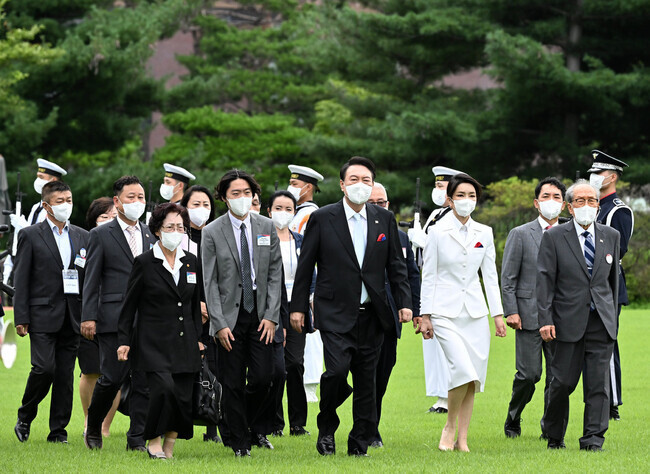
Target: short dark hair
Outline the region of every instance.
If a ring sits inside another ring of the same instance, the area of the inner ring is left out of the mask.
[[[210,204],[210,211],[207,223],[213,222],[211,221],[214,220],[215,212],[214,208],[215,206],[214,199],[209,190],[209,189],[204,186],[200,185],[193,185],[186,190],[179,204],[185,208],[186,208],[193,193],[204,193],[208,197]]]
[[[276,191],[270,196],[268,206],[269,210],[273,205],[274,201],[279,197],[285,197],[289,198],[293,202],[294,210],[294,212],[297,206],[297,202],[293,194],[286,190],[279,190],[277,191]]]
[[[190,225],[190,221],[188,211],[183,207],[178,204],[168,202],[156,206],[152,212],[152,214],[148,224],[150,231],[154,234],[160,231],[164,220],[168,214],[173,213],[180,214],[183,220],[183,224],[186,229],[188,229]]]
[[[54,192],[58,192],[71,191],[70,186],[62,181],[56,180],[55,181],[51,181],[45,184],[42,189],[41,196],[41,201],[49,204],[49,200]]]
[[[113,195],[118,196],[126,185],[138,184],[144,188],[143,184],[137,176],[122,176],[114,182],[113,187]]]
[[[451,199],[459,185],[464,183],[471,184],[474,188],[477,196],[477,200],[481,198],[482,192],[482,185],[478,181],[467,174],[463,173],[460,173],[451,177],[447,189],[447,194]]]
[[[558,188],[561,192],[562,198],[564,201],[566,193],[566,187],[558,178],[554,177],[547,177],[539,181],[535,188],[535,198],[538,199],[540,195],[542,187],[546,184],[549,184],[553,186]]]
[[[99,216],[105,213],[113,207],[114,207],[114,203],[112,198],[107,197],[101,197],[96,199],[91,203],[89,207],[86,215],[86,219],[87,227],[89,230],[97,226],[97,220]]]
[[[359,165],[363,166],[367,168],[371,171],[373,182],[376,176],[374,163],[369,159],[364,157],[358,156],[353,156],[341,167],[340,172],[340,178],[342,181],[345,179],[346,173],[348,169],[351,165]]]
[[[259,185],[253,177],[244,171],[236,169],[229,170],[231,171],[226,172],[217,185],[216,190],[216,197],[222,200],[226,200],[226,193],[233,181],[237,179],[243,179],[249,184],[253,196],[256,194],[261,195],[261,189]]]

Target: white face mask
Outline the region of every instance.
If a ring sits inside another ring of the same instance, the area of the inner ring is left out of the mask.
[[[244,196],[236,199],[227,199],[231,212],[238,217],[242,217],[246,216],[249,211],[252,204],[252,196],[247,196],[249,197]]]
[[[588,226],[592,224],[596,219],[598,211],[598,207],[592,207],[586,204],[584,206],[577,208],[573,208],[574,212],[574,217],[577,223],[583,226]]]
[[[563,203],[551,199],[544,201],[538,201],[539,206],[539,210],[543,217],[549,220],[552,220],[558,217],[561,212]]]
[[[276,228],[281,229],[287,228],[293,219],[294,214],[286,211],[274,211],[271,216],[273,222]]]
[[[367,202],[372,192],[372,186],[359,182],[352,185],[346,185],[345,188],[347,192],[347,196],[350,201],[355,204],[363,204]]]
[[[189,216],[192,223],[196,226],[200,228],[208,221],[210,213],[210,209],[203,207],[188,209]]]
[[[597,189],[602,189],[604,182],[609,176],[603,176],[598,174],[592,173],[591,175],[590,173],[589,181],[592,186]]]
[[[181,243],[185,234],[178,232],[161,232],[161,244],[170,251],[174,251]]]
[[[97,227],[98,226],[101,226],[109,223],[113,221],[116,218],[111,218],[111,219],[99,222],[96,222]]]
[[[287,192],[288,191],[293,195],[297,202],[298,201],[302,195],[301,193],[303,188],[301,188],[289,185],[287,188]]]
[[[52,210],[51,214],[57,221],[62,222],[67,222],[70,217],[72,213],[73,205],[70,203],[64,203],[58,205],[50,206]]]
[[[476,201],[471,199],[463,199],[461,200],[453,200],[455,210],[458,215],[462,217],[466,217],[470,215],[474,210],[476,206]]]
[[[160,189],[160,194],[162,198],[166,200],[170,200],[173,196],[174,194],[174,190],[175,186],[171,185],[163,184],[161,184]]]
[[[255,214],[259,215],[260,213],[260,211],[254,209],[251,209],[250,208],[249,213],[254,214]]]
[[[135,221],[139,220],[145,210],[145,204],[139,201],[137,201],[130,203],[122,203],[120,199],[123,206],[124,211],[123,212],[124,215],[128,220]]]
[[[438,188],[434,188],[431,195],[433,203],[437,205],[438,206],[442,207],[445,203],[447,195],[446,190]]]
[[[36,178],[33,185],[34,186],[34,190],[40,195],[42,192],[43,186],[49,182],[50,181],[40,178]]]

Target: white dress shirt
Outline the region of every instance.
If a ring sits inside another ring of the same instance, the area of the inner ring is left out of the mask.
[[[541,227],[543,231],[546,231],[546,229],[550,224],[546,221],[540,216],[538,216],[537,220]],[[555,223],[550,226],[553,227],[554,227],[558,225],[560,221],[556,221]]]
[[[365,249],[367,246],[367,234],[368,230],[366,205],[365,204],[358,214],[362,217],[358,222],[354,217],[357,213],[347,204],[347,201],[343,198],[343,204],[346,217],[350,234],[353,243],[354,245],[354,234],[356,225],[361,225],[363,230],[364,254],[365,256]],[[362,281],[362,298],[364,301],[360,303],[367,303],[370,299],[364,283]],[[358,265],[362,266],[362,262]]]
[[[253,243],[250,213],[246,215],[246,218],[242,221],[237,218],[228,210],[228,215],[230,219],[232,226],[236,244],[240,260],[240,266],[242,257],[241,252],[241,245],[240,241],[241,237],[241,225],[243,222],[246,226],[246,234],[248,246],[250,263],[252,284],[253,290],[257,289],[255,277],[255,273],[253,257]]]
[[[136,229],[135,238],[137,253],[137,255],[141,255],[143,252],[143,244],[142,233],[141,228],[138,221],[136,221],[135,228]],[[127,245],[130,240],[130,234],[126,227],[130,226],[120,218],[122,217],[118,214],[117,220],[121,228],[126,239]]]
[[[70,268],[69,267],[72,256],[72,246],[69,234],[69,221],[67,221],[60,235],[59,232],[59,228],[48,218],[47,221],[52,230],[63,264],[64,269]]]
[[[585,232],[585,230],[591,234],[592,242],[595,248],[596,244],[595,235],[595,228],[593,222],[588,229],[585,229],[580,225],[573,219],[574,224],[578,237],[583,255],[584,255],[585,236],[581,235]]]
[[[182,267],[182,263],[180,259],[185,256],[185,253],[179,246],[176,250],[175,260],[173,268],[170,266],[165,256],[161,247],[161,243],[159,240],[153,247],[153,254],[155,258],[162,260],[164,268],[169,271],[173,278],[176,285],[179,283],[180,271]]]

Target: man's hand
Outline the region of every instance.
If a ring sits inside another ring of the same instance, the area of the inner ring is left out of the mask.
[[[294,312],[290,313],[290,323],[293,329],[299,333],[302,333],[302,329],[304,326],[305,313],[301,312]]]
[[[118,361],[119,361],[123,362],[128,360],[128,355],[130,350],[130,346],[123,345],[118,347],[117,351],[117,355]]]
[[[399,316],[399,321],[400,323],[409,322],[412,320],[412,316],[413,314],[411,309],[407,308],[403,308],[398,311]]]
[[[493,318],[494,320],[495,325],[496,329],[496,336],[499,337],[505,337],[506,335],[506,325],[503,320],[503,315],[498,315]]]
[[[262,319],[258,327],[257,331],[262,333],[259,341],[264,341],[266,345],[272,342],[275,334],[276,324],[270,320]]]
[[[414,317],[412,320],[414,330],[415,328],[416,330],[416,334],[419,334],[418,327],[420,325],[422,318],[423,317],[417,316],[419,317]]]
[[[23,325],[17,325],[15,326],[16,332],[18,336],[23,337],[27,335],[28,334],[29,324],[25,324]]]
[[[539,329],[541,336],[544,342],[549,342],[555,339],[556,337],[555,325],[547,325],[543,326]]]
[[[283,328],[283,347],[286,347],[286,343],[287,329],[285,328]]]
[[[434,333],[432,324],[430,320],[430,315],[422,315],[422,317],[418,329],[416,330],[416,334],[421,333],[424,339],[431,339]]]
[[[80,331],[82,336],[89,340],[93,340],[96,333],[96,321],[91,320],[87,321],[81,322]]]
[[[208,311],[207,310],[207,306],[205,302],[201,302],[200,305],[201,309],[202,323],[205,324],[209,319]]]
[[[232,350],[231,341],[235,340],[234,336],[228,327],[225,327],[217,332],[217,336],[222,346],[229,352]]]
[[[520,314],[515,313],[507,316],[506,321],[507,325],[513,329],[518,330],[522,329]]]

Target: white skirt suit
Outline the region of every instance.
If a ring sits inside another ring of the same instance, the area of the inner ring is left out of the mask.
[[[492,229],[488,226],[475,222],[470,217],[465,226],[452,214],[448,219],[444,219],[430,229],[423,255],[424,259],[421,292],[421,314],[430,314],[435,336],[440,343],[448,365],[450,377],[449,390],[474,381],[476,391],[483,392],[486,376],[490,342],[489,314],[495,316],[503,314],[495,260],[496,255]],[[489,309],[479,280],[479,268],[483,278]]]

